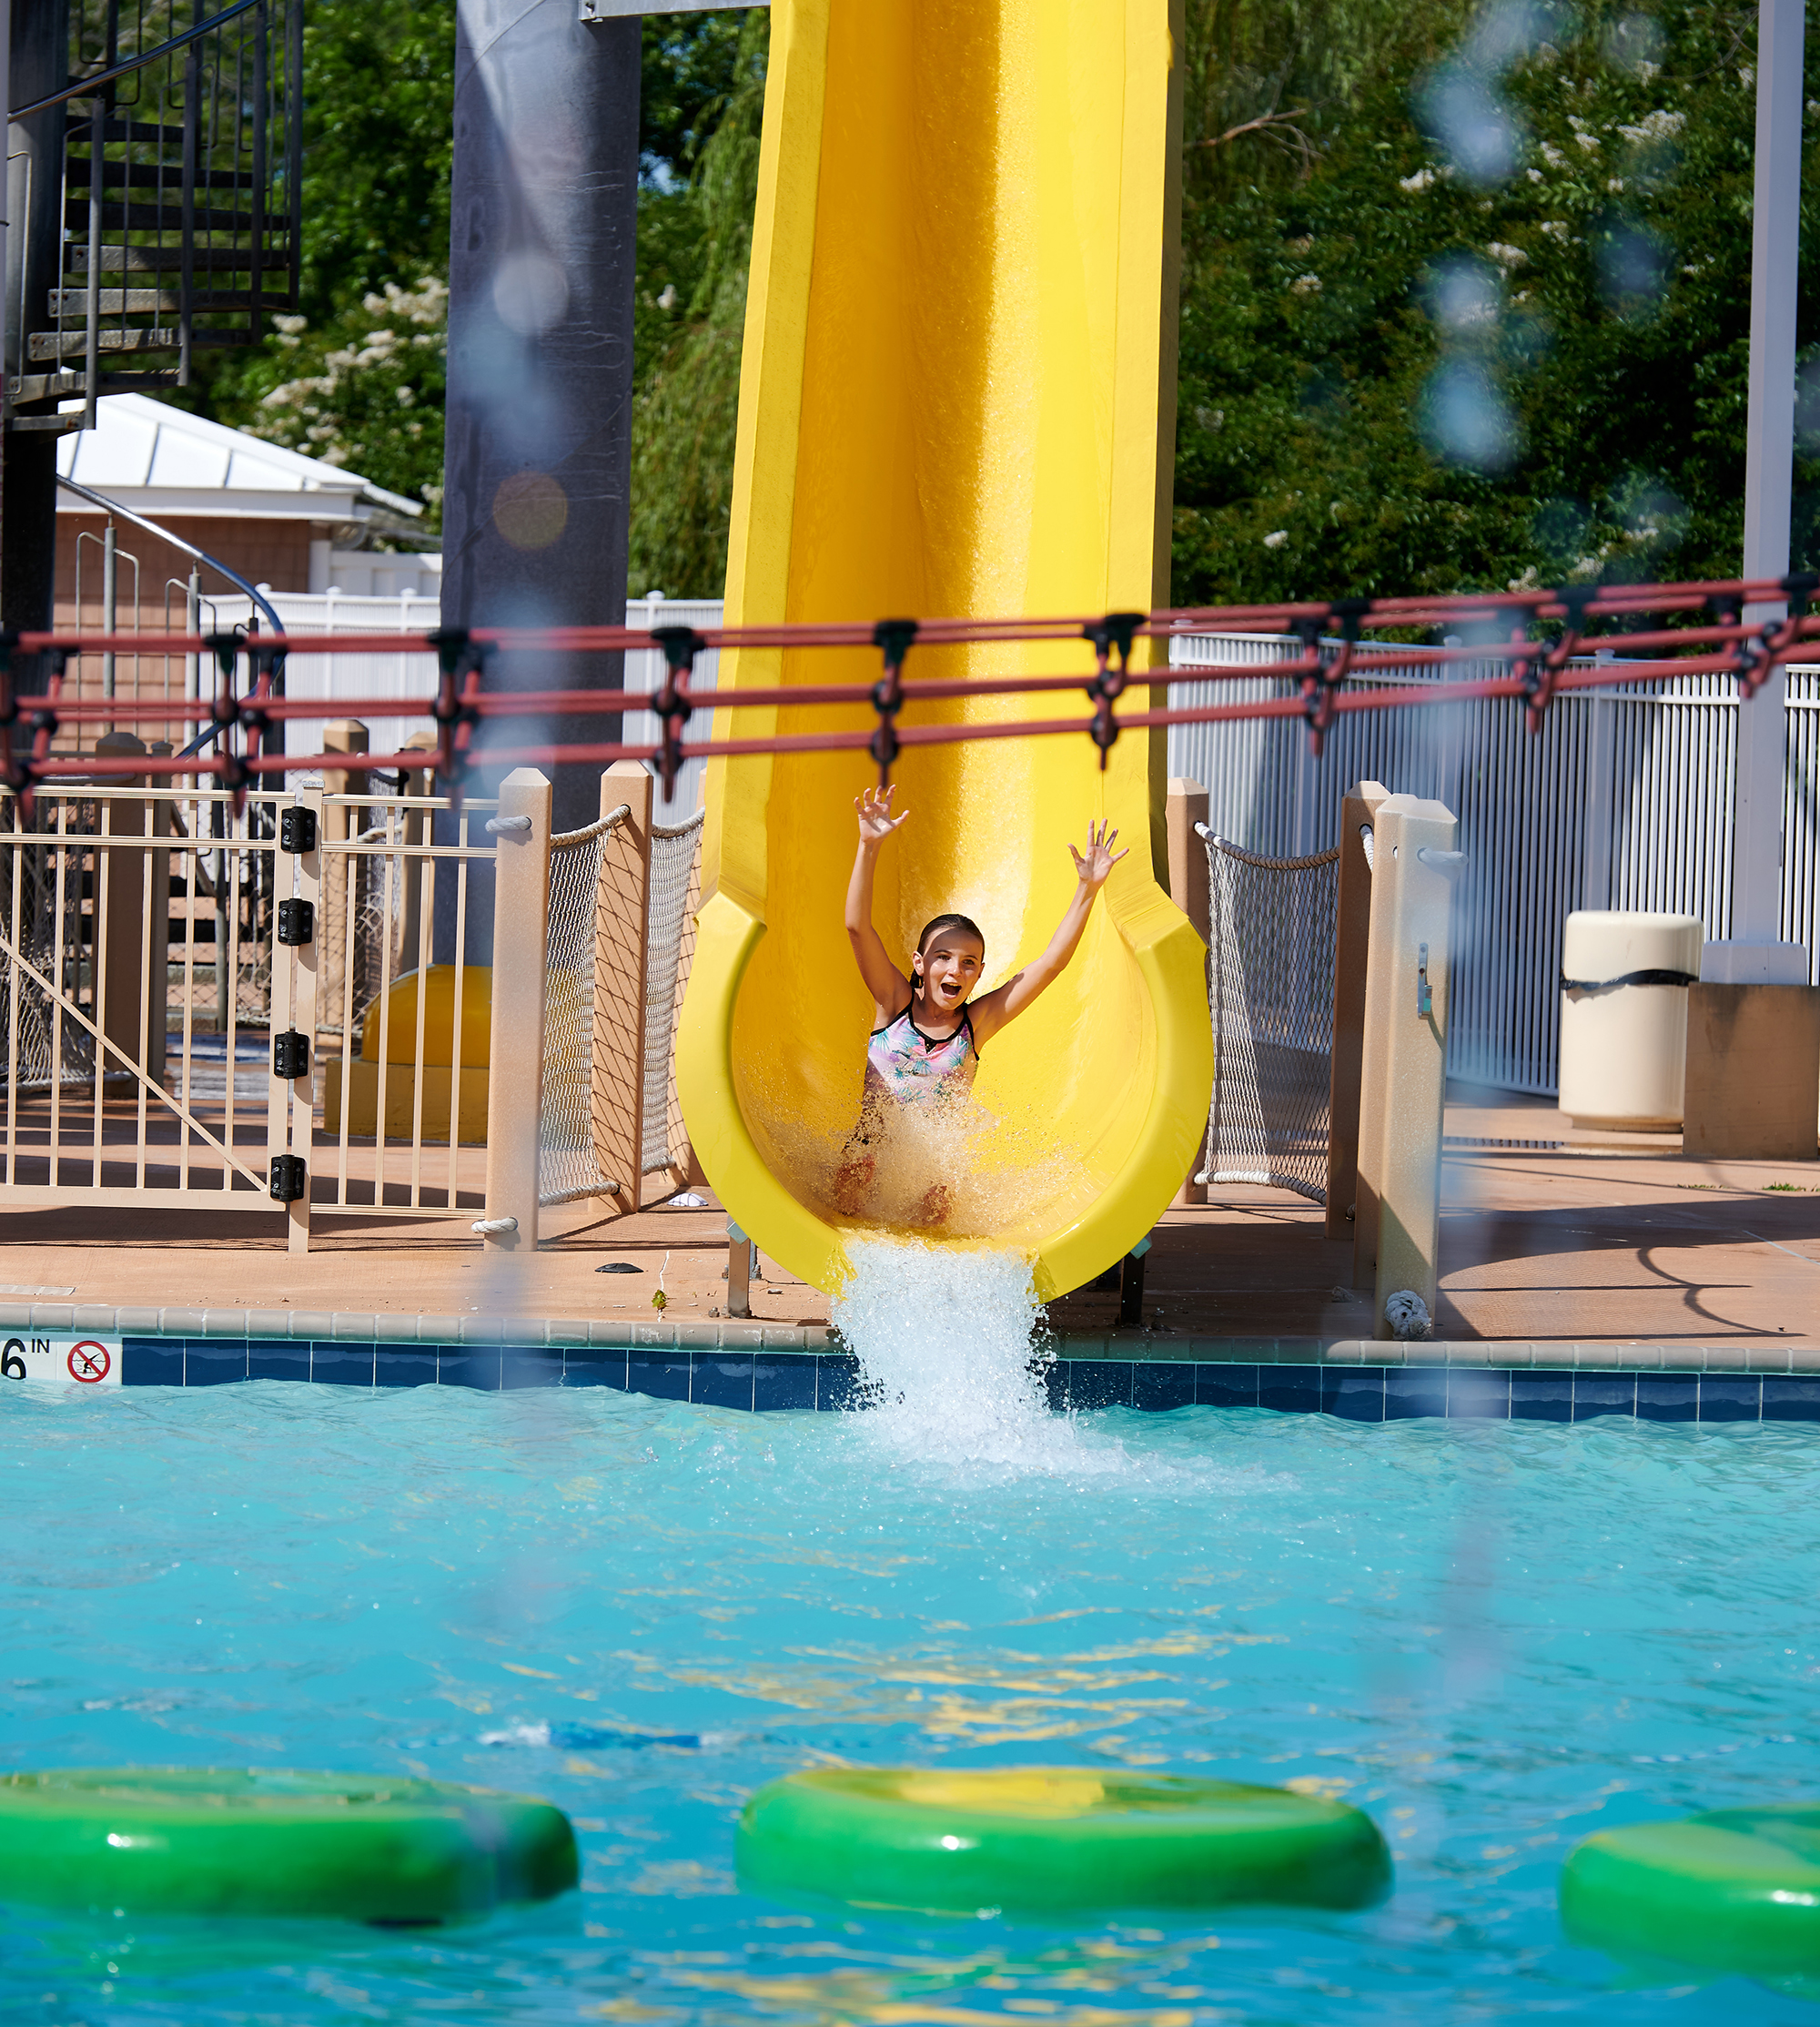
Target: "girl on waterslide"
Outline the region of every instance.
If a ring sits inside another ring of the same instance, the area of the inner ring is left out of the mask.
[[[858,1215],[871,1192],[877,1160],[874,1150],[888,1141],[890,1122],[902,1108],[949,1106],[969,1094],[982,1047],[1027,1008],[1067,967],[1080,941],[1098,891],[1127,851],[1111,849],[1117,835],[1107,823],[1090,824],[1086,855],[1068,846],[1079,883],[1056,931],[1043,953],[976,1002],[969,998],[984,972],[985,939],[976,924],[961,913],[940,914],[923,928],[907,979],[893,963],[872,921],[875,873],[879,850],[910,814],[892,815],[895,786],[855,798],[860,841],[846,897],[845,926],[862,978],[875,1000],[875,1027],[869,1041],[860,1122],[834,1179],[835,1201],[844,1215]],[[920,1221],[930,1227],[944,1223],[952,1206],[948,1188],[935,1181],[921,1199]]]

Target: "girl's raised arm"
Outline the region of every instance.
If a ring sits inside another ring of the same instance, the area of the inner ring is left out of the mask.
[[[968,1010],[977,1045],[983,1048],[986,1040],[1027,1008],[1067,967],[1081,939],[1097,892],[1128,849],[1114,852],[1111,847],[1117,835],[1106,821],[1097,826],[1090,821],[1086,855],[1068,845],[1077,874],[1077,888],[1050,943],[1040,955],[990,994],[970,1004]]]
[[[910,984],[893,964],[872,920],[874,877],[877,854],[885,840],[907,820],[908,811],[894,817],[890,810],[895,785],[882,792],[869,788],[854,803],[859,826],[859,846],[846,896],[844,924],[862,978],[875,998],[878,1025],[893,1019],[911,1002]]]

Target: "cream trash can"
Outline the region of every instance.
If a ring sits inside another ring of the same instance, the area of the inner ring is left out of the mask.
[[[1682,1125],[1686,1058],[1689,987],[1699,978],[1704,936],[1700,919],[1686,915],[1579,910],[1566,917],[1562,951],[1559,1106],[1577,1125],[1672,1132]]]

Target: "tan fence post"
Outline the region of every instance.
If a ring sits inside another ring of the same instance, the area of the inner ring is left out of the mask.
[[[540,1124],[546,987],[552,787],[547,777],[534,768],[518,768],[501,782],[498,813],[487,826],[498,838],[492,964],[485,1218],[478,1225],[487,1254],[534,1252],[538,1238],[540,1184]]]
[[[427,859],[406,858],[403,874],[404,901],[401,942],[403,969],[409,971],[418,968],[420,940],[422,896]],[[401,839],[408,851],[417,850],[433,840],[430,813],[421,809],[407,810],[401,826]],[[400,793],[404,796],[430,796],[434,785],[434,764],[427,764],[421,772],[413,768],[401,769]],[[430,749],[429,762],[436,745],[436,735],[420,731],[409,735],[400,750]]]
[[[1453,877],[1461,862],[1454,846],[1457,824],[1443,804],[1397,795],[1377,806],[1362,1049],[1354,1282],[1374,1285],[1375,1336],[1387,1339],[1399,1333],[1386,1320],[1386,1302],[1405,1291],[1419,1297],[1432,1319],[1437,1302],[1441,1161],[1444,1119]]]
[[[1361,780],[1342,800],[1334,952],[1333,1029],[1330,1071],[1329,1159],[1325,1232],[1331,1241],[1353,1236],[1357,1197],[1361,1070],[1372,887],[1371,862],[1362,833],[1371,828],[1377,809],[1389,795],[1380,783]]]
[[[142,1036],[142,1017],[149,990],[162,1012],[165,980],[149,977],[147,903],[151,851],[106,846],[96,853],[94,975],[97,1023],[106,1042],[121,1053],[96,1046],[97,1103],[104,1074],[123,1069],[122,1058],[159,1079],[164,1070],[162,1057],[149,1062],[150,1022]],[[146,800],[123,797],[100,802],[101,833],[109,837],[139,837],[147,836]],[[96,742],[96,755],[116,758],[147,755],[147,744],[127,732],[108,732]],[[106,777],[102,785],[113,788],[145,787],[145,777]]]
[[[339,852],[323,863],[332,870],[322,890],[318,934],[323,945],[318,1006],[323,1026],[339,1034],[346,1008],[349,917],[359,913],[363,861],[358,855]],[[355,755],[369,751],[369,732],[365,723],[349,719],[326,722],[322,734],[324,752]],[[353,811],[347,806],[324,802],[324,845],[344,845],[356,832]],[[325,769],[323,778],[324,797],[364,795],[369,782],[365,769]]]
[[[1210,942],[1210,872],[1206,844],[1194,826],[1208,822],[1208,791],[1190,777],[1170,777],[1168,785],[1166,806],[1168,895],[1186,916],[1206,946]],[[1204,1125],[1200,1145],[1185,1181],[1172,1201],[1172,1208],[1206,1204],[1207,1185],[1193,1179],[1206,1168],[1207,1146]]]
[[[592,1117],[594,1154],[600,1174],[619,1184],[618,1208],[630,1212],[641,1207],[642,1184],[642,1105],[652,776],[642,764],[628,761],[612,764],[602,776],[601,815],[629,804],[632,815],[603,838],[596,919]]]
[[[149,860],[151,884],[147,960],[150,977],[148,1015],[147,1072],[159,1085],[165,1082],[168,1039],[169,949],[171,856],[168,848],[152,850]],[[151,784],[157,792],[148,798],[151,814],[150,832],[154,838],[167,839],[172,836],[175,782],[167,775]],[[153,741],[148,751],[155,756],[168,756],[175,751],[172,741]]]

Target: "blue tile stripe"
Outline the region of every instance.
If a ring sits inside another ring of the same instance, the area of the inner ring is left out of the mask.
[[[257,1378],[386,1389],[440,1383],[490,1392],[553,1386],[601,1386],[664,1398],[744,1409],[834,1411],[865,1405],[856,1361],[846,1353],[680,1350],[669,1347],[523,1346],[444,1344],[376,1345],[336,1339],[182,1338],[128,1334],[122,1339],[122,1385],[197,1387]],[[1188,1385],[1167,1404],[1187,1404],[1193,1397],[1191,1365]]]
[[[1085,1358],[1054,1360],[1043,1369],[1048,1400],[1058,1411],[1087,1413],[1116,1406],[1162,1413],[1194,1404],[1319,1414],[1370,1424],[1412,1418],[1581,1422],[1609,1416],[1659,1422],[1820,1422],[1820,1376],[1467,1366],[1247,1363]],[[591,1386],[749,1411],[836,1411],[866,1405],[858,1362],[845,1353],[595,1346],[378,1345],[342,1339],[300,1340],[128,1336],[122,1339],[122,1384],[198,1387],[258,1378],[378,1388],[440,1384],[494,1392],[551,1386]]]

